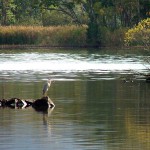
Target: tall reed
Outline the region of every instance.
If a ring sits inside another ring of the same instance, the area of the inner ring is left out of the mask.
[[[35,26],[9,26],[3,27],[5,26],[0,26],[0,44],[8,44],[6,45],[13,44],[15,45],[20,44],[18,45],[24,44],[22,45],[28,44],[41,45],[41,46],[45,45],[50,46],[82,46],[86,45],[86,26],[53,26],[49,27]]]

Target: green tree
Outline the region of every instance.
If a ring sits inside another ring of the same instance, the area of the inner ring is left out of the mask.
[[[78,24],[80,25],[82,24],[82,20],[79,17],[78,11],[76,11],[77,9],[76,10],[77,6],[79,9],[79,6],[81,11],[88,16],[88,20],[87,37],[87,42],[88,42],[90,46],[99,46],[100,44],[100,32],[98,22],[98,15],[100,14],[98,9],[100,8],[101,10],[101,2],[100,4],[99,0],[69,0],[71,1],[65,0],[43,0],[41,4],[41,8],[43,9],[52,10],[56,10],[68,15]]]
[[[39,6],[40,0],[14,0],[15,6],[16,4],[15,14],[16,24],[28,25],[32,25],[36,24],[36,25],[40,24],[41,20],[41,10]]]
[[[16,23],[15,22],[15,18],[14,11],[16,7],[15,3],[14,5],[14,0],[0,0],[0,15],[1,25],[8,25]]]
[[[78,12],[76,12],[77,7],[76,3],[77,5],[76,1],[72,0],[68,1],[69,0],[42,0],[40,4],[41,10],[43,11],[47,10],[54,11],[52,10],[60,12],[63,14],[67,15],[74,20],[75,23],[80,24],[81,24],[80,18],[78,16]]]

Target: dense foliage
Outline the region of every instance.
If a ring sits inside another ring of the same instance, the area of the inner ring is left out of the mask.
[[[129,27],[130,28],[137,24],[142,20],[150,17],[150,0],[0,0],[0,24],[4,26],[11,25],[38,25],[42,26],[59,25],[71,25],[76,24],[81,25],[85,24],[88,26],[87,31],[87,41],[90,45],[97,46],[101,46],[102,42],[103,34],[103,30],[104,26],[107,33],[112,30],[112,32],[117,29]]]

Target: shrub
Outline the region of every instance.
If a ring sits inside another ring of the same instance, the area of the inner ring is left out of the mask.
[[[125,31],[126,33],[127,29],[125,28],[116,29],[112,31],[106,27],[104,27],[101,29],[102,39],[101,37],[102,42],[102,46],[113,47],[119,47],[123,46],[124,42]]]
[[[150,46],[150,18],[143,20],[142,21],[138,23],[138,25],[131,29],[130,29],[126,32],[124,42],[125,40],[125,45],[130,46],[130,45],[133,46],[143,46],[147,47]]]

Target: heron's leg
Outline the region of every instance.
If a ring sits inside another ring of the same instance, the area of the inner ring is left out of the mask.
[[[43,97],[45,97],[47,95],[46,92],[43,91]]]

